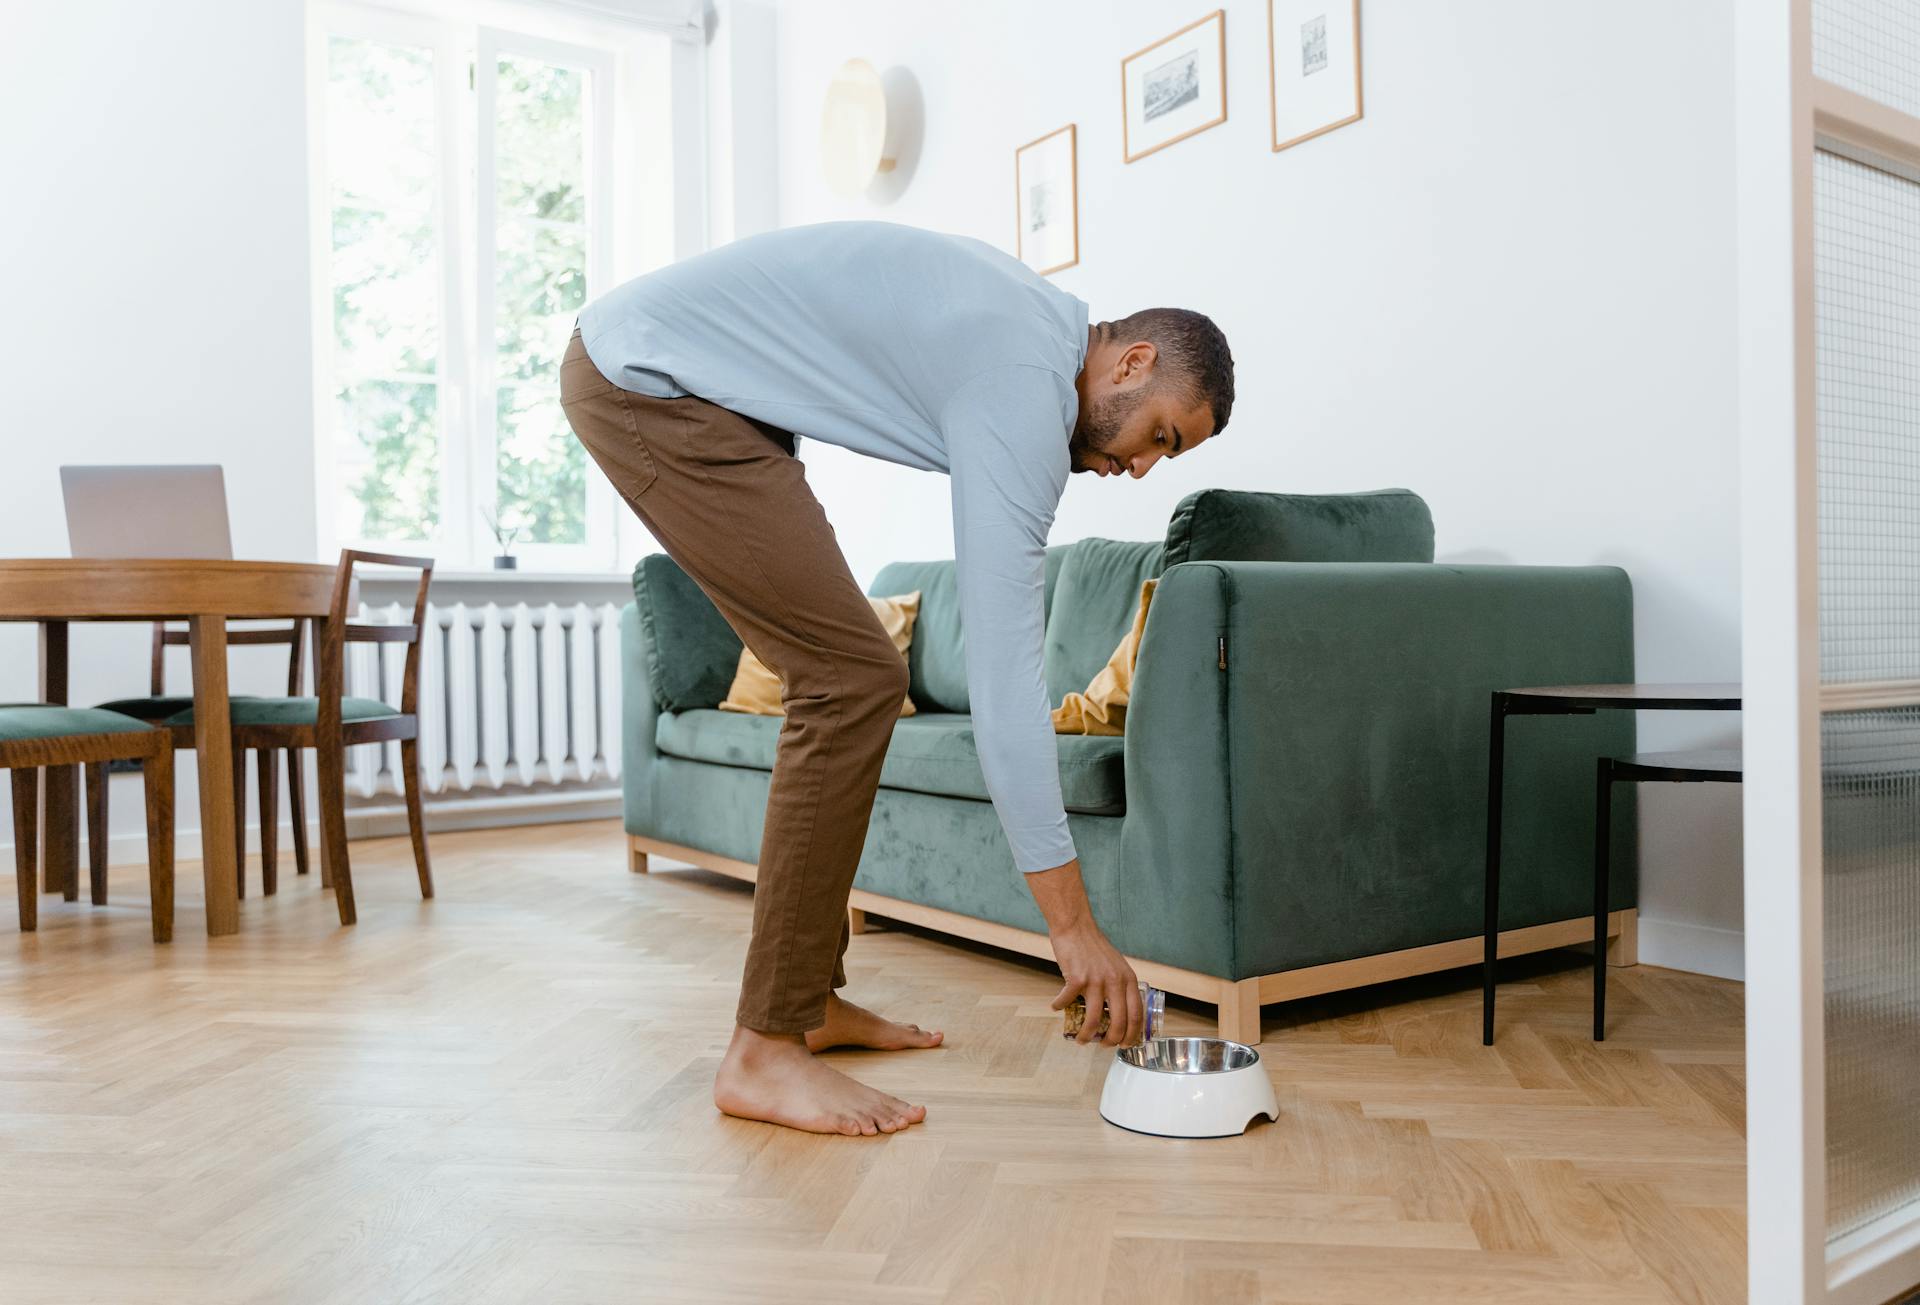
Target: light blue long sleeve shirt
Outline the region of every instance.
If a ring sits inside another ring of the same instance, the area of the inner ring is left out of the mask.
[[[1060,790],[1056,745],[1043,671],[1045,543],[1070,471],[1069,438],[1079,412],[1075,382],[1086,357],[1089,306],[985,242],[886,223],[842,222],[784,229],[744,239],[628,282],[589,304],[579,317],[584,346],[601,374],[624,389],[661,398],[693,395],[799,435],[950,477],[955,553],[974,732],[984,777],[1019,869],[1029,873],[1059,866],[1075,857]]]

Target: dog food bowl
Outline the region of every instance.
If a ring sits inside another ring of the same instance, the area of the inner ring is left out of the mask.
[[[1131,1131],[1165,1137],[1199,1138],[1241,1135],[1256,1115],[1278,1119],[1277,1097],[1253,1047],[1223,1039],[1185,1037],[1158,1039],[1118,1050],[1104,1085],[1099,1112],[1107,1122]]]

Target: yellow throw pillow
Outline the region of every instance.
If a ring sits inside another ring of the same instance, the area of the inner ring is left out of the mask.
[[[749,650],[743,647],[734,679],[725,700],[718,704],[721,710],[776,716],[784,715],[782,685],[777,675]],[[907,656],[921,598],[920,590],[906,595],[890,597],[869,597],[869,602],[903,659]],[[913,715],[917,711],[909,697],[902,702],[901,717]]]
[[[1124,734],[1124,719],[1140,642],[1143,636],[1149,606],[1157,581],[1151,579],[1144,581],[1132,624],[1105,666],[1095,677],[1084,693],[1069,693],[1051,715],[1056,734],[1119,736]]]

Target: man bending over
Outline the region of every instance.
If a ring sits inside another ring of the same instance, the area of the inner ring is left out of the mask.
[[[845,221],[755,235],[626,283],[585,307],[562,366],[562,400],[572,428],[639,518],[782,684],[784,709],[759,859],[752,931],[732,1041],[715,1081],[714,1103],[725,1113],[815,1132],[876,1135],[921,1122],[926,1110],[860,1084],[813,1057],[825,1046],[932,1047],[943,1035],[888,1021],[841,998],[849,898],[885,754],[908,684],[908,670],[854,579],[794,451],[798,435],[949,477],[968,686],[979,759],[1012,855],[1046,920],[1065,984],[1054,1005],[1085,995],[1090,1037],[1103,1006],[1112,1013],[1108,1044],[1135,1040],[1142,1021],[1135,974],[1093,918],[1064,811],[1042,662],[1044,547],[1069,472],[1142,477],[1162,458],[1183,456],[1226,425],[1234,398],[1232,361],[1224,336],[1205,315],[1162,307],[1090,327],[1087,305],[986,243],[891,224]]]

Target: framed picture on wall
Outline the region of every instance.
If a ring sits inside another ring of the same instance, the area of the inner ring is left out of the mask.
[[[1359,0],[1269,0],[1270,68],[1270,96],[1273,150],[1279,151],[1362,118]]]
[[[1123,156],[1127,164],[1226,121],[1224,10],[1218,10],[1122,60],[1123,118]]]
[[[1043,276],[1075,265],[1078,260],[1077,225],[1077,125],[1070,124],[1016,149],[1017,250],[1019,258]]]

